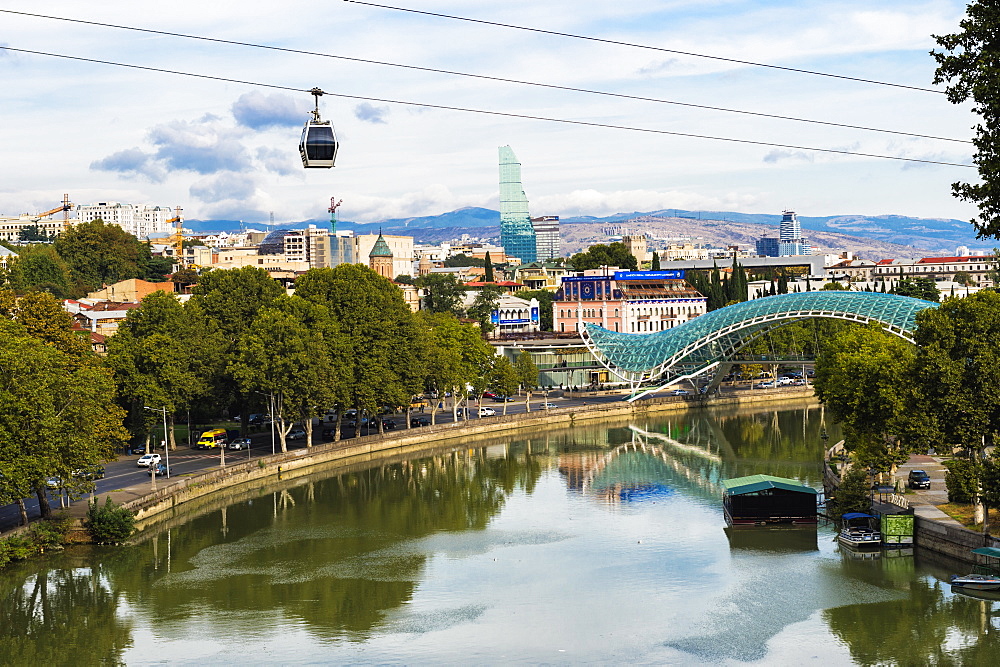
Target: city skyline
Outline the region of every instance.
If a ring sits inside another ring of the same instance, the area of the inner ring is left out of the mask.
[[[673,208],[759,213],[793,209],[804,215],[885,214],[968,219],[975,209],[950,197],[951,182],[975,177],[973,170],[484,115],[391,103],[397,100],[577,121],[951,162],[968,162],[972,146],[480,80],[6,14],[7,46],[296,88],[322,87],[321,112],[336,125],[342,147],[337,168],[306,174],[297,163],[297,137],[313,101],[310,95],[0,50],[0,64],[9,85],[0,137],[16,167],[0,188],[0,215],[50,210],[67,191],[75,203],[118,201],[184,207],[186,217],[266,221],[273,210],[277,222],[323,218],[331,195],[344,199],[342,218],[362,222],[441,213],[466,206],[499,207],[494,152],[499,145],[517,146],[536,212],[566,217]],[[419,66],[743,110],[967,139],[976,118],[966,108],[949,105],[943,95],[840,80],[343,3],[320,8],[293,0],[280,13],[264,3],[248,2],[239,11],[180,2],[153,11],[114,0],[84,9],[69,2],[44,1],[9,9]],[[947,0],[881,3],[841,2],[710,3],[641,1],[617,8],[594,2],[459,3],[444,1],[413,4],[411,8],[749,61],[931,88],[933,35],[956,31],[966,3]],[[338,94],[377,98],[384,102],[338,98]]]

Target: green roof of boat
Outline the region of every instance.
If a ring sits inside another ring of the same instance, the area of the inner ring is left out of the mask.
[[[1000,558],[1000,548],[988,547],[980,547],[982,548],[973,549],[972,553],[986,556],[996,558]]]
[[[768,475],[760,474],[724,480],[722,484],[729,495],[740,495],[774,488],[803,493],[818,494],[816,490],[801,483],[796,480]]]

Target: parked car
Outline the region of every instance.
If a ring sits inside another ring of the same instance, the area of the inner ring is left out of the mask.
[[[63,487],[64,485],[61,477],[53,476],[46,479],[46,486],[50,489],[58,489]]]
[[[482,395],[483,398],[487,398],[494,399],[497,397],[497,394],[493,392],[489,391],[485,391]]]
[[[303,428],[297,427],[293,427],[286,437],[287,440],[297,440],[306,438],[306,432]]]
[[[668,395],[673,396],[680,396],[689,395],[689,391],[682,389],[675,389],[668,392]]]
[[[411,426],[414,427],[426,426],[431,424],[430,418],[425,416],[419,416],[411,418],[410,423]]]
[[[335,435],[336,428],[324,428],[321,433],[323,438],[333,438]]]
[[[250,438],[241,437],[239,438],[234,438],[227,446],[228,449],[233,450],[247,450],[251,448],[251,442]]]
[[[806,384],[806,380],[802,379],[796,379],[791,382],[791,386],[805,386]]]
[[[480,407],[478,413],[480,417],[496,415],[496,411],[492,408],[488,407]]]
[[[754,385],[754,388],[763,389],[776,388],[777,386],[776,382],[772,381],[764,381],[766,382],[761,382]]]
[[[931,481],[929,475],[923,470],[911,470],[908,476],[907,485],[912,489],[930,489],[931,485]]]
[[[137,460],[137,467],[149,467],[153,465],[158,464],[161,460],[161,456],[156,453],[152,453],[144,455]]]
[[[778,378],[776,382],[778,386],[785,386],[790,385],[794,382],[792,378],[785,376],[783,376]]]
[[[169,472],[168,466],[162,462],[150,467],[147,473],[152,476],[155,473],[156,476],[167,476]]]

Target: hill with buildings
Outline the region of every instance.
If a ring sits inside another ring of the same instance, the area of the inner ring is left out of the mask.
[[[858,215],[840,215],[820,217],[799,216],[803,232],[818,250],[851,250],[863,257],[875,258],[954,254],[958,246],[990,251],[994,244],[976,239],[970,223],[952,219],[930,219],[891,215],[872,216]],[[782,215],[667,209],[658,211],[622,213],[600,217],[579,216],[561,220],[563,253],[573,253],[593,243],[604,242],[621,233],[645,234],[662,241],[690,241],[720,245],[752,245],[760,236],[775,235]],[[418,242],[437,243],[466,237],[472,240],[497,240],[499,236],[499,212],[477,207],[467,207],[438,215],[391,219],[373,223],[338,222],[338,228],[362,234],[379,232],[413,236]],[[189,220],[184,225],[198,232],[237,230],[242,227],[264,229],[267,225],[215,220]],[[297,223],[284,223],[279,226],[292,228],[309,224],[325,227],[329,220],[308,220]]]

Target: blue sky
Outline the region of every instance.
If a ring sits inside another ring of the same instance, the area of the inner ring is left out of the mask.
[[[497,147],[509,143],[522,162],[524,184],[533,214],[577,215],[674,208],[776,213],[788,207],[804,215],[891,214],[968,219],[975,211],[950,196],[950,182],[975,177],[971,170],[548,123],[326,96],[320,110],[334,122],[342,143],[336,169],[302,170],[297,153],[298,134],[313,100],[307,94],[0,51],[4,96],[0,132],[7,168],[0,184],[0,215],[54,208],[66,191],[76,203],[116,200],[184,207],[187,217],[265,221],[272,210],[278,222],[323,217],[331,195],[344,200],[340,217],[360,221],[441,213],[462,206],[497,207]],[[967,107],[949,105],[943,95],[838,80],[475,24],[340,2],[153,2],[10,0],[1,8],[626,94],[966,139],[976,119]],[[2,14],[0,43],[9,46],[305,89],[318,86],[329,92],[708,135],[968,163],[972,146],[529,87]],[[573,0],[527,1],[387,0],[385,4],[930,88],[934,68],[931,35],[956,31],[966,3],[950,1],[819,2],[641,0],[619,3]]]

